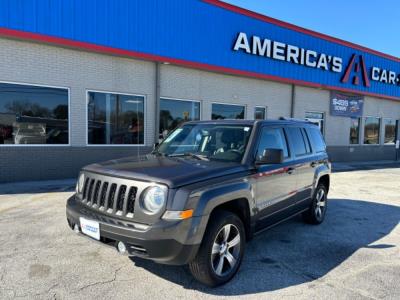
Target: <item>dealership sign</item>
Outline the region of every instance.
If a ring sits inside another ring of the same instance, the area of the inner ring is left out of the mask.
[[[299,65],[311,68],[337,73],[343,73],[340,79],[341,83],[348,83],[349,81],[354,85],[358,85],[362,84],[365,87],[370,87],[370,81],[374,81],[389,85],[400,86],[400,73],[395,71],[376,66],[367,67],[363,56],[359,55],[353,54],[347,66],[343,67],[343,58],[339,56],[334,55],[303,48],[296,46],[253,35],[249,37],[245,32],[240,32],[236,37],[233,48],[234,51],[242,51],[248,54]]]
[[[395,100],[400,100],[400,58],[383,53],[245,10],[217,0],[171,0],[167,1],[151,0],[113,1],[112,9],[103,1],[90,0],[82,1],[59,0],[56,5],[48,5],[48,1],[23,1],[22,7],[19,1],[0,1],[0,37],[23,39],[96,52],[177,65],[214,72],[250,77],[286,83],[371,96]],[[397,36],[392,36],[392,44],[398,40]],[[75,1],[82,4],[74,5]]]
[[[346,95],[335,92],[331,92],[330,107],[330,113],[332,116],[336,116],[351,117],[355,118],[357,117],[361,117],[363,113],[363,107],[364,101],[363,97],[359,96],[354,96]]]

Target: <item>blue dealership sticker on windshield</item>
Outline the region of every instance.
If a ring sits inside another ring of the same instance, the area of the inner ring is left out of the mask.
[[[362,96],[353,96],[342,94],[335,92],[331,92],[330,107],[330,114],[333,116],[339,116],[355,118],[356,117],[361,117],[363,113],[363,108],[364,100]]]

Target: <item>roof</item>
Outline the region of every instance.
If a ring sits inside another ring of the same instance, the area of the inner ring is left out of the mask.
[[[189,121],[184,124],[204,124],[217,125],[221,124],[228,125],[237,125],[252,126],[257,123],[257,124],[261,123],[267,125],[280,124],[284,125],[297,124],[307,125],[311,125],[314,124],[305,120],[291,119],[287,118],[289,119],[280,119],[258,120],[238,120],[234,119],[214,120]]]

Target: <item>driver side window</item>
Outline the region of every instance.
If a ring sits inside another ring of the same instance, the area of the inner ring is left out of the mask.
[[[264,150],[268,148],[269,149],[281,149],[283,150],[284,158],[290,157],[289,156],[288,149],[286,139],[282,128],[274,128],[264,127],[261,132],[259,146],[258,144],[257,154],[257,158],[258,158],[262,157]]]

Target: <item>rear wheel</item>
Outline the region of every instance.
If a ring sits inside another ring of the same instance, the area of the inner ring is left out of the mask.
[[[219,211],[212,215],[211,220],[208,226],[198,253],[195,259],[189,264],[189,268],[193,276],[199,281],[206,285],[214,287],[223,284],[227,282],[235,275],[239,268],[243,257],[245,245],[245,232],[243,223],[238,216],[230,212],[223,211]]]
[[[303,218],[307,223],[314,224],[319,224],[323,222],[324,221],[327,208],[327,189],[325,185],[321,183],[319,183],[315,191],[313,199],[309,209],[307,211],[303,213]]]

